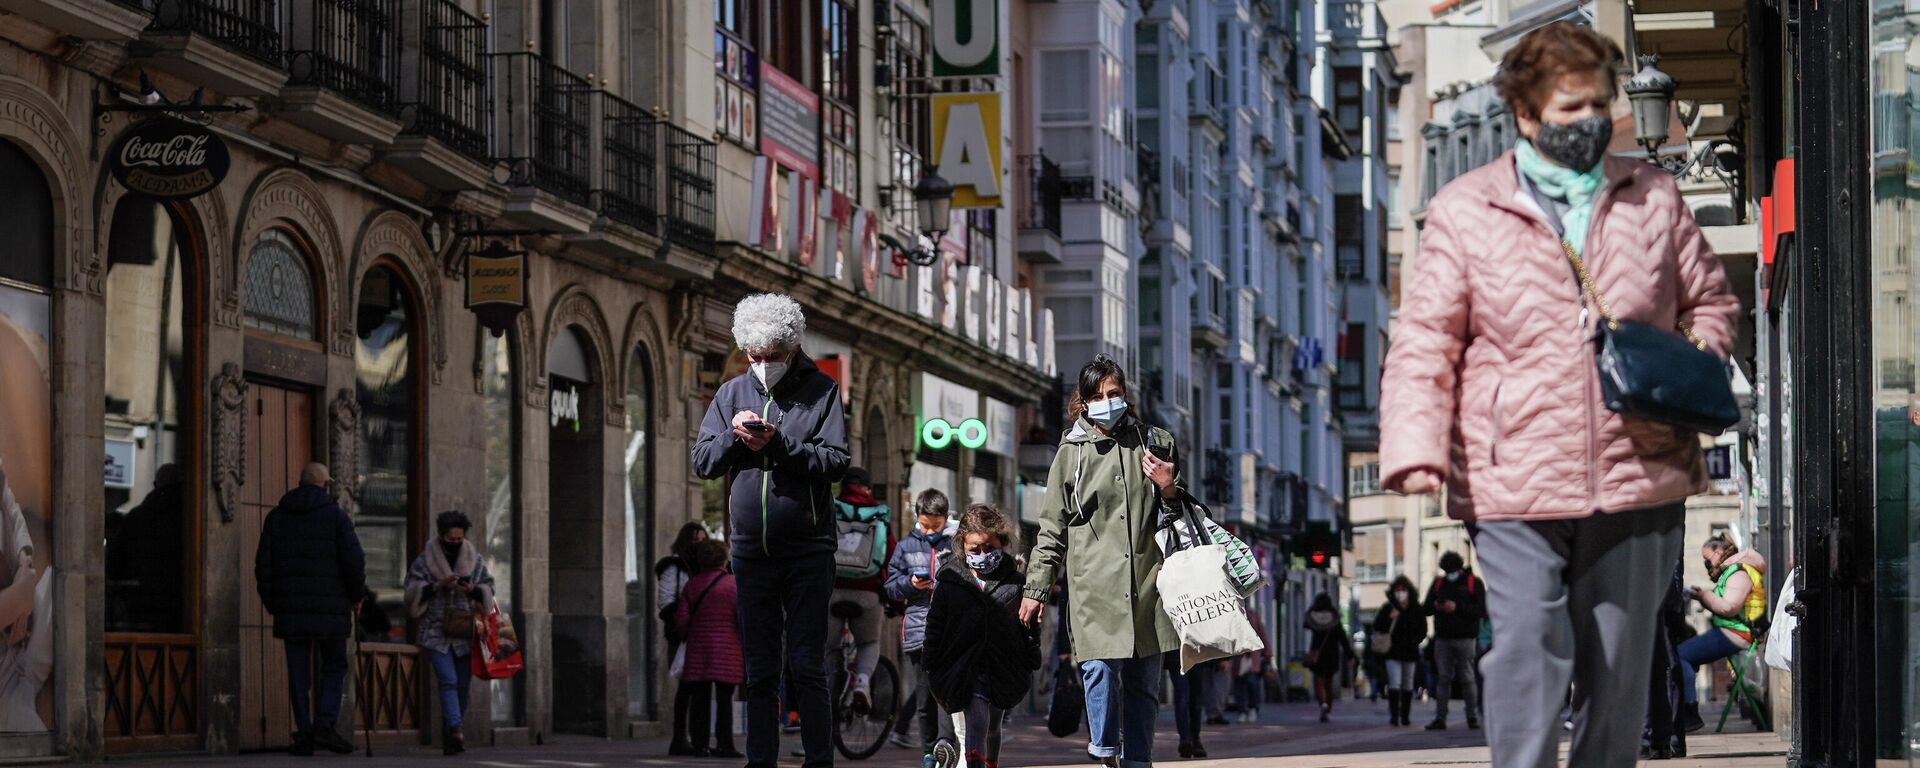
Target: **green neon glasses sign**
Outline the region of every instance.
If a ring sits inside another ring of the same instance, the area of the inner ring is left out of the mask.
[[[921,444],[929,449],[938,450],[945,449],[957,439],[961,446],[977,451],[987,443],[988,429],[983,420],[976,418],[969,418],[955,425],[945,419],[935,418],[924,421],[919,432]]]

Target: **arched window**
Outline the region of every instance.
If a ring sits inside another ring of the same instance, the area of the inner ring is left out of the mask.
[[[417,447],[417,374],[411,347],[417,315],[404,279],[390,267],[378,264],[363,275],[355,323],[358,339],[356,354],[357,399],[360,406],[358,458],[360,483],[356,527],[368,553],[367,582],[393,616],[406,616],[401,603],[402,583],[409,560],[417,550],[420,538],[413,535]]]
[[[0,571],[14,575],[26,561],[23,553],[32,555],[38,585],[32,601],[14,601],[0,608],[0,627],[30,620],[30,630],[36,635],[52,632],[55,568],[80,565],[67,562],[51,562],[59,548],[51,546],[53,459],[51,388],[53,341],[50,310],[55,247],[53,206],[50,184],[33,159],[13,144],[0,139],[0,188],[6,191],[0,209],[0,230],[7,242],[0,250],[0,424],[4,424],[5,439],[0,441]],[[42,671],[37,683],[19,676],[20,689],[4,700],[24,704],[6,713],[10,731],[46,732],[59,697],[50,703],[34,704],[45,682],[59,676]],[[17,658],[31,665],[34,654],[25,650]]]
[[[269,229],[261,234],[252,247],[243,274],[242,293],[246,327],[268,332],[310,340],[317,339],[317,322],[312,280],[307,263],[288,234],[281,230]]]
[[[629,628],[629,716],[650,717],[656,704],[655,695],[654,622],[648,620],[654,612],[651,563],[646,560],[655,550],[653,542],[655,524],[652,504],[653,460],[652,408],[653,388],[649,356],[644,346],[636,346],[632,351],[627,369],[624,402],[627,418],[623,462],[626,471],[625,520],[627,530],[625,579],[627,586],[626,602]]]
[[[519,382],[516,351],[518,340],[512,333],[497,337],[483,329],[478,329],[484,403],[485,479],[484,551],[488,569],[495,581],[494,592],[496,603],[503,613],[513,617],[517,608],[519,493],[517,465],[520,425],[518,402],[515,395]],[[521,723],[521,676],[493,681],[491,714],[494,725],[513,726]]]

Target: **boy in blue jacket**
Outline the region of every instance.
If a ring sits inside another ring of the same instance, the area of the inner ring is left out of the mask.
[[[886,590],[889,600],[906,604],[903,626],[903,648],[916,670],[914,692],[907,709],[917,717],[901,719],[897,735],[903,739],[914,718],[920,722],[923,765],[930,761],[933,747],[939,736],[952,736],[951,720],[940,716],[939,708],[930,691],[930,681],[924,662],[925,623],[940,560],[952,553],[952,544],[946,532],[949,518],[949,500],[941,491],[929,489],[920,493],[914,503],[916,526],[909,537],[899,541],[888,567]]]

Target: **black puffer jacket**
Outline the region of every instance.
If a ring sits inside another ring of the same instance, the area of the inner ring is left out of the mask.
[[[1391,599],[1376,614],[1372,627],[1375,633],[1391,632],[1391,649],[1387,655],[1388,660],[1404,662],[1418,662],[1421,657],[1421,647],[1427,636],[1427,617],[1422,613],[1418,604],[1411,603],[1401,610],[1401,614],[1396,621],[1393,612],[1395,607]]]
[[[938,572],[927,619],[924,657],[935,698],[947,711],[964,711],[982,687],[993,707],[1011,709],[1027,696],[1032,672],[1040,668],[1037,637],[1014,618],[1026,580],[1011,554],[1004,555],[999,566],[986,576],[984,589],[977,585],[972,571],[965,566],[964,557],[955,553]]]
[[[283,639],[343,639],[350,635],[352,604],[365,593],[365,556],[351,520],[323,488],[303,484],[287,493],[265,519],[256,557],[255,570],[259,594],[267,611],[274,617],[274,636]]]

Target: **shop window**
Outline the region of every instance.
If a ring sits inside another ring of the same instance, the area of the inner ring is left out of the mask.
[[[654,395],[649,353],[643,345],[633,348],[626,371],[625,409],[627,418],[623,460],[625,471],[625,556],[626,612],[628,620],[628,685],[629,715],[636,719],[650,719],[657,708],[656,655],[655,611],[652,560],[654,554],[655,518],[653,500],[653,463],[652,404]]]
[[[190,276],[182,271],[182,252],[171,213],[155,201],[128,197],[117,206],[113,221],[105,299],[112,311],[105,315],[106,354],[104,358],[105,422],[106,632],[189,633],[189,570],[190,493],[195,440],[193,402],[199,389],[190,374],[189,332],[184,321]]]
[[[357,397],[361,410],[358,433],[359,488],[356,527],[367,554],[367,584],[393,616],[407,616],[400,604],[404,574],[416,540],[410,525],[414,521],[418,398],[412,341],[416,314],[407,288],[400,275],[388,266],[378,265],[366,273],[361,284],[355,322],[358,339],[356,362]]]
[[[58,674],[47,669],[53,662],[53,599],[56,563],[49,535],[51,489],[54,465],[52,439],[50,298],[54,246],[54,219],[50,186],[34,161],[13,144],[0,139],[0,189],[6,189],[6,205],[0,206],[0,231],[6,232],[7,248],[0,248],[0,394],[0,423],[5,425],[6,440],[0,440],[0,589],[25,587],[18,579],[33,578],[32,601],[9,601],[0,607],[0,627],[30,621],[33,639],[48,638],[47,642],[25,644],[8,657],[16,662],[0,670],[0,716],[9,731],[44,732],[52,721],[52,702],[40,703],[43,683]],[[41,670],[37,679],[26,670],[35,665]],[[23,568],[31,554],[31,577]]]
[[[517,338],[511,334],[497,337],[483,330],[477,330],[482,364],[485,480],[484,554],[489,573],[493,576],[495,601],[502,613],[517,619],[520,489],[516,462],[521,435],[518,402]],[[522,722],[521,677],[493,681],[490,691],[493,724],[510,727]]]
[[[263,232],[255,243],[248,258],[243,276],[242,291],[246,326],[253,329],[310,340],[317,338],[316,310],[309,267],[292,240],[283,230],[271,229]]]

